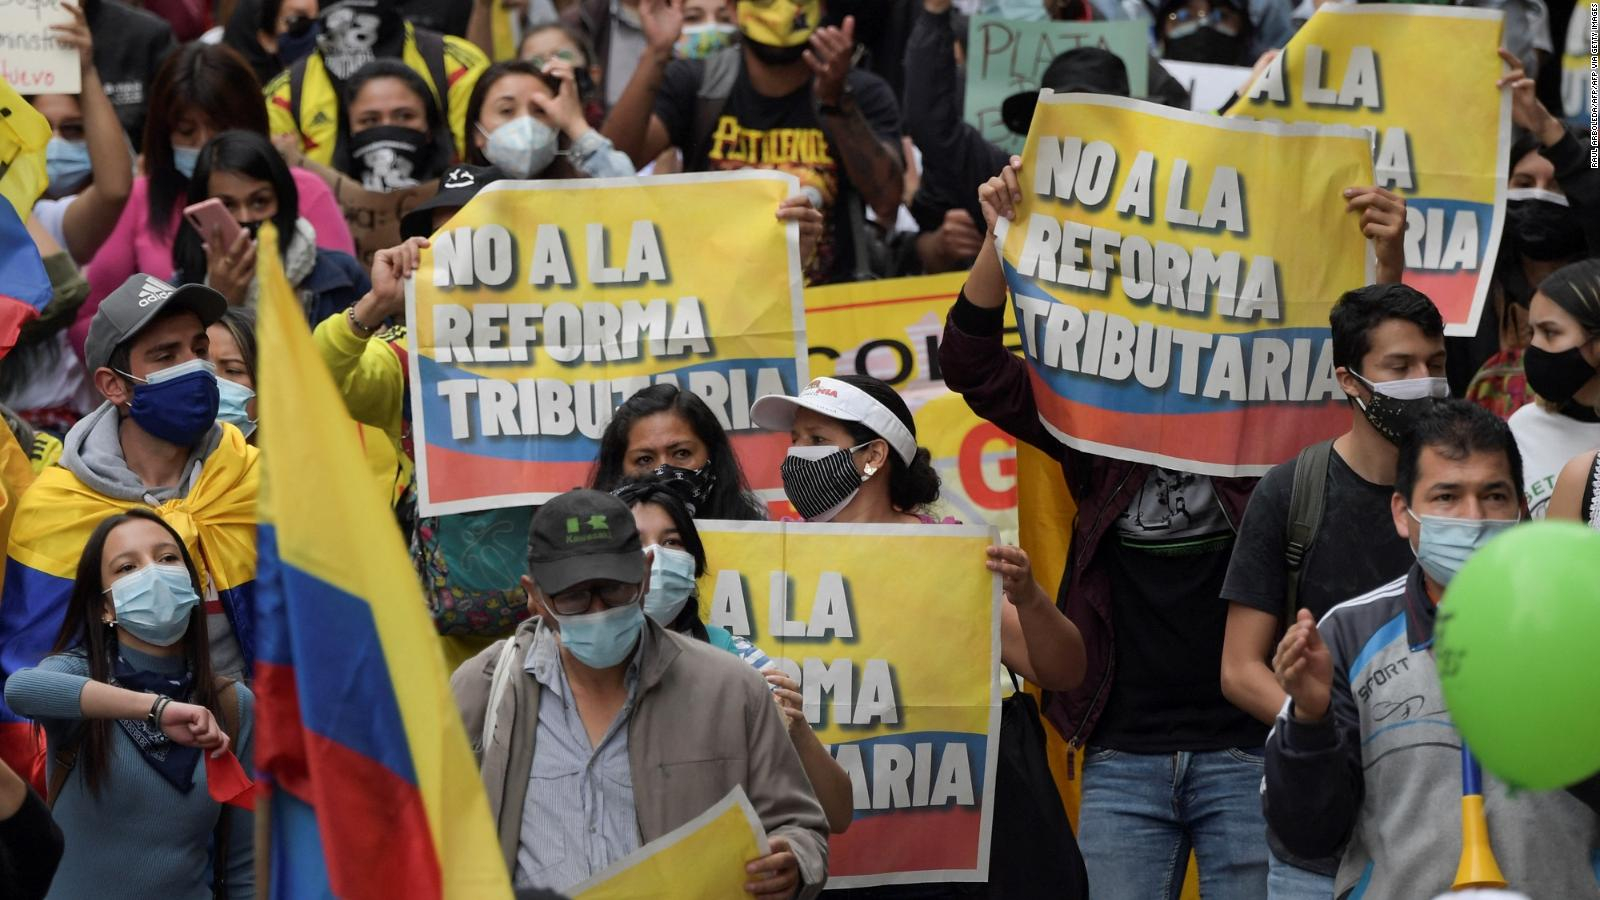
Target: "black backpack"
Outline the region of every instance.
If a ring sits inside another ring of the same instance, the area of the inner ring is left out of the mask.
[[[1015,693],[1003,700],[992,821],[988,896],[997,900],[1082,900],[1089,896],[1086,868],[1047,761],[1045,728],[1035,698],[1018,687]]]
[[[1331,439],[1303,448],[1296,458],[1287,525],[1285,559],[1288,571],[1284,625],[1285,630],[1294,623],[1299,607],[1299,596],[1303,575],[1302,566],[1305,554],[1314,543],[1324,510],[1328,467],[1333,443]]]

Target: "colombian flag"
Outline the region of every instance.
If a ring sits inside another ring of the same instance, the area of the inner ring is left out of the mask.
[[[275,234],[267,224],[260,233],[260,439],[264,471],[259,533],[260,571],[256,768],[270,784],[270,894],[281,898],[493,898],[510,896],[509,880],[481,782],[451,692],[440,646],[389,505],[368,474],[345,408],[306,328],[303,314],[282,273]]]

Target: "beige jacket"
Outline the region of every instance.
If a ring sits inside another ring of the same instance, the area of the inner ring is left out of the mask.
[[[640,843],[652,841],[709,809],[737,785],[742,785],[768,834],[786,837],[798,861],[802,884],[798,897],[811,899],[821,892],[827,876],[827,822],[765,682],[742,660],[722,650],[664,630],[648,619],[640,644],[638,697],[628,725],[628,743]],[[514,873],[535,742],[540,684],[522,668],[540,618],[534,617],[517,628],[509,657],[504,657],[505,641],[497,642],[457,668],[450,682],[480,768],[508,869]],[[492,717],[488,708],[497,666],[503,657],[512,663]],[[492,718],[492,730],[485,736],[485,720]]]

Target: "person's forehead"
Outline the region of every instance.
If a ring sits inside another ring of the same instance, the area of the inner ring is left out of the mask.
[[[375,103],[395,104],[393,103],[420,104],[422,99],[416,95],[408,84],[399,78],[391,76],[379,76],[366,82],[356,96],[355,101],[362,104]]]
[[[1554,164],[1535,149],[1523,155],[1516,163],[1513,168],[1513,172],[1532,174],[1547,173],[1552,177],[1554,173]]]
[[[529,36],[524,46],[525,53],[529,55],[546,55],[559,50],[569,50],[581,53],[580,47],[560,28],[550,28]]]
[[[635,446],[655,443],[666,444],[697,439],[695,433],[689,422],[674,411],[664,411],[645,416],[636,421],[629,430],[629,444]]]
[[[136,352],[144,348],[176,340],[186,343],[206,333],[197,314],[184,310],[156,321],[139,332],[133,339],[133,348]]]
[[[1392,354],[1431,354],[1444,351],[1443,336],[1428,337],[1416,323],[1405,319],[1389,318],[1373,327],[1369,333],[1370,354],[1381,356]]]
[[[117,525],[107,536],[103,556],[106,561],[127,553],[153,550],[163,546],[174,546],[170,533],[156,523],[143,519],[135,518]]]
[[[237,359],[242,357],[242,353],[231,331],[224,325],[218,323],[210,326],[205,330],[210,342],[210,352],[213,359]]]
[[[43,115],[53,127],[58,127],[61,123],[82,118],[81,107],[74,96],[57,94],[36,95],[32,100],[35,109]]]
[[[1474,451],[1459,459],[1453,459],[1440,452],[1436,447],[1424,446],[1418,457],[1418,484],[1425,488],[1434,484],[1447,483],[1473,487],[1510,481],[1511,467],[1506,453],[1502,451]]]

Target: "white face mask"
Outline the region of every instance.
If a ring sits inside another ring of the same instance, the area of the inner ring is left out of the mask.
[[[1359,376],[1356,376],[1373,391],[1396,400],[1444,399],[1448,396],[1449,388],[1447,379],[1443,377],[1423,377],[1380,382],[1373,382]]]
[[[511,178],[524,179],[536,176],[549,167],[557,154],[557,131],[529,114],[507,121],[489,133],[478,125],[478,130],[488,139],[483,150],[485,158]]]
[[[696,584],[694,573],[696,563],[692,554],[680,549],[652,545],[643,549],[648,553],[653,553],[649,585],[643,601],[646,614],[653,620],[664,627],[670,626],[677,618],[694,592]]]

